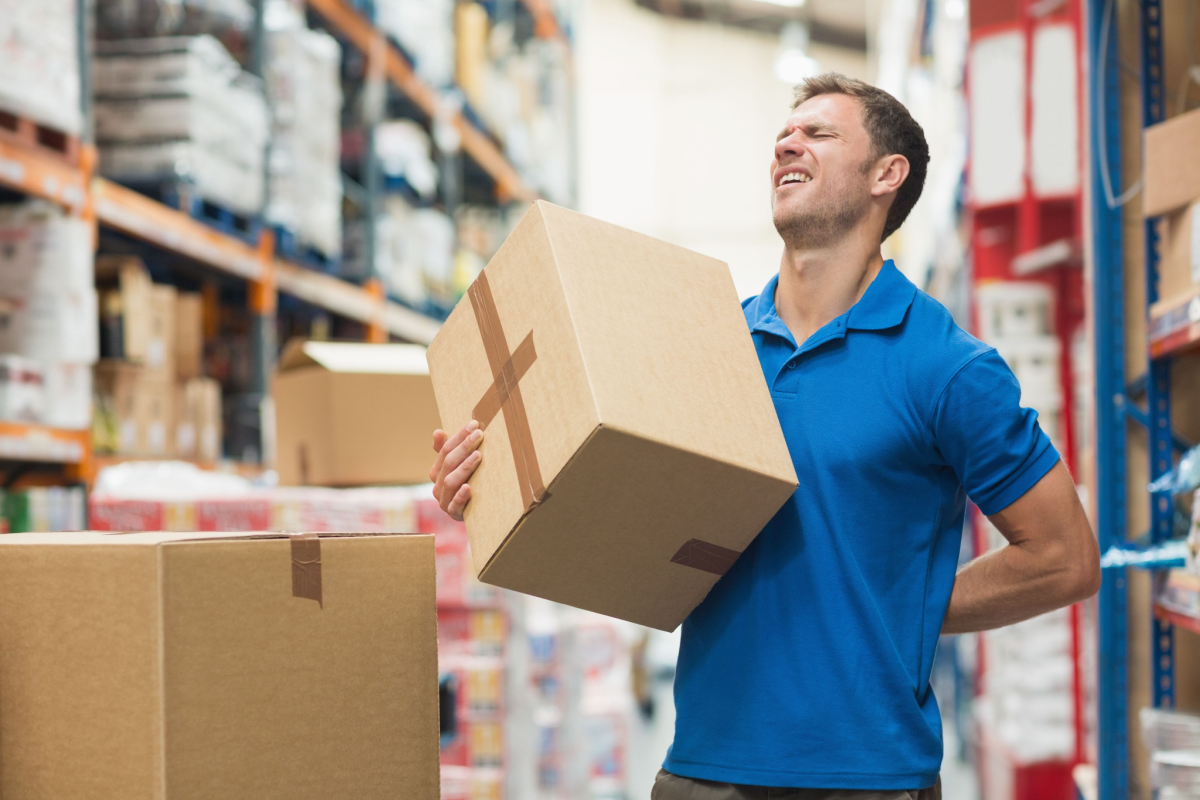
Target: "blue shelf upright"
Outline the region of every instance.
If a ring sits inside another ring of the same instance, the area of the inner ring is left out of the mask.
[[[1115,0],[1087,0],[1092,193],[1091,206],[1096,363],[1098,535],[1102,552],[1126,539],[1126,429],[1131,420],[1147,427],[1151,481],[1171,470],[1176,446],[1170,415],[1170,355],[1150,358],[1145,383],[1147,409],[1144,415],[1132,402],[1125,387],[1124,267],[1121,206],[1130,197],[1121,193],[1120,80]],[[1126,800],[1129,796],[1129,756],[1127,656],[1127,577],[1124,570],[1107,570],[1100,590],[1098,682],[1099,721],[1098,770],[1100,800]],[[1141,60],[1140,81],[1143,128],[1165,120],[1165,103],[1161,0],[1139,0]],[[1152,619],[1152,700],[1154,707],[1167,708],[1174,706],[1174,632],[1169,622]],[[1159,238],[1156,219],[1144,221],[1146,309],[1158,299]],[[1150,539],[1156,543],[1171,538],[1175,513],[1169,491],[1150,497]]]

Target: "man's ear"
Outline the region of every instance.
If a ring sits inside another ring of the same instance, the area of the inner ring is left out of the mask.
[[[910,165],[906,157],[900,154],[891,154],[878,159],[872,171],[873,178],[871,188],[871,195],[877,197],[896,192],[907,178],[910,171]]]

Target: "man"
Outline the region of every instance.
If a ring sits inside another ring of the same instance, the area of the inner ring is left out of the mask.
[[[881,90],[837,74],[807,79],[776,142],[771,168],[773,221],[785,245],[779,273],[743,308],[798,475],[800,487],[684,624],[676,678],[677,734],[653,789],[653,800],[900,800],[939,798],[942,747],[939,711],[928,682],[938,634],[984,630],[1016,622],[1086,598],[1099,589],[1098,548],[1068,473],[1031,410],[1019,408],[1019,385],[997,352],[958,329],[948,312],[881,257],[880,245],[903,221],[921,194],[929,154],[922,130],[898,101]],[[431,478],[443,509],[459,518],[471,495],[467,480],[478,463],[482,434],[473,423],[452,437],[438,430]],[[975,560],[955,575],[967,495],[1009,540],[1009,546]]]

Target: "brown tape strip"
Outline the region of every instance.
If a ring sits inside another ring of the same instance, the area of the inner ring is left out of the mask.
[[[321,543],[316,534],[291,535],[292,587],[292,595],[298,598],[316,600],[323,610],[321,564]]]
[[[697,539],[691,539],[682,546],[672,558],[671,562],[721,576],[725,574],[741,554],[737,551]]]
[[[493,376],[493,383],[475,408],[476,419],[484,429],[502,409],[513,453],[524,509],[528,511],[540,502],[546,494],[535,452],[519,382],[536,359],[532,331],[527,335],[515,353],[509,353],[508,345],[485,271],[480,274],[468,291]]]

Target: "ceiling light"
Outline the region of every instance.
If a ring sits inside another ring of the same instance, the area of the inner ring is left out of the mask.
[[[945,11],[947,18],[955,20],[962,19],[965,14],[965,4],[964,0],[947,0],[945,4]]]
[[[805,5],[807,0],[760,0],[768,4],[792,8],[799,8]]]
[[[780,49],[775,61],[774,70],[777,78],[782,81],[794,85],[820,72],[819,63],[808,55],[807,50],[809,43],[809,28],[804,22],[788,22],[781,31]]]

